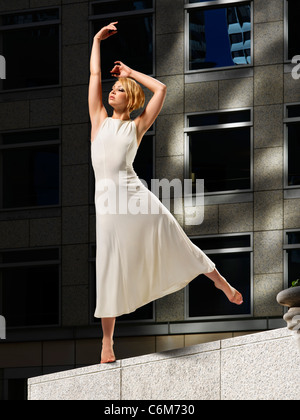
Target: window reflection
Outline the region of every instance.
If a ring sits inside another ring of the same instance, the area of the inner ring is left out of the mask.
[[[231,48],[231,54],[234,64],[251,64],[251,34],[250,5],[234,7],[229,7],[227,10],[227,15],[228,31]]]
[[[224,67],[251,64],[251,8],[250,3],[245,5],[222,8],[206,9],[207,8],[191,9],[189,12],[189,53],[190,57],[189,70]]]
[[[1,25],[5,26],[23,24],[21,25],[33,23],[40,22],[55,20],[59,19],[59,9],[48,9],[46,10],[41,10],[31,11],[19,13],[14,13],[8,14],[1,16]]]

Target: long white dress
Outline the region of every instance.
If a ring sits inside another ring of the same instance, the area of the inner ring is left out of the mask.
[[[153,193],[141,182],[134,170],[132,165],[138,149],[135,122],[131,120],[125,121],[108,117],[104,120],[91,145],[92,163],[95,175],[96,240],[96,307],[94,316],[98,318],[113,317],[132,312],[145,304],[181,289],[201,273],[207,273],[214,270],[215,264],[196,246],[189,239],[175,218]]]

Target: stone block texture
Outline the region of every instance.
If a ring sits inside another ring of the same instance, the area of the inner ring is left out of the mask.
[[[122,360],[112,364],[97,365],[29,379],[28,384],[28,400],[194,400],[298,400],[300,396],[299,383],[300,359],[297,355],[297,343],[292,334],[286,328],[244,336],[221,340],[163,352]]]

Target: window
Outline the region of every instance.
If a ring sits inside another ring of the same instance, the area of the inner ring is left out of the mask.
[[[6,60],[6,72],[9,77],[2,81],[4,90],[29,88],[58,85],[60,82],[60,25],[59,8],[53,9],[44,9],[24,11],[0,15],[0,42],[2,53]]]
[[[4,133],[0,134],[0,172],[1,176],[0,191],[0,208],[6,209],[55,205],[59,204],[60,186],[60,150],[59,129],[41,130]]]
[[[299,0],[286,0],[285,7],[286,5],[285,28],[286,50],[286,59],[290,60],[296,55],[300,55],[300,47],[299,49],[300,39],[299,25],[300,15],[300,7]]]
[[[253,295],[252,291],[253,277],[253,254],[252,235],[248,234],[242,235],[238,234],[228,235],[213,236],[198,238],[190,238],[194,244],[203,250],[216,265],[219,271],[230,283],[234,287],[242,293],[245,302],[240,306],[231,304],[223,293],[214,286],[213,282],[204,275],[200,275],[187,286],[187,307],[186,318],[205,318],[240,317],[252,315],[252,303]]]
[[[91,284],[90,288],[91,292],[90,297],[90,303],[91,323],[96,323],[101,321],[93,316],[95,310],[96,304],[96,246],[92,244],[90,251],[91,255],[90,262],[90,276]],[[118,321],[154,321],[154,312],[155,314],[154,308],[155,302],[151,302],[139,308],[135,311],[129,314],[125,314],[119,317],[118,316]]]
[[[285,167],[284,171],[285,177],[285,188],[295,188],[300,186],[300,169],[299,165],[300,157],[300,104],[293,104],[289,105],[286,105],[285,110],[285,148],[284,146],[285,154],[285,159],[284,157]]]
[[[118,21],[118,34],[110,38],[101,44],[101,56],[102,72],[104,80],[112,78],[110,72],[114,65],[116,59],[123,61],[129,66],[139,71],[150,75],[154,75],[154,32],[153,28],[154,22],[154,0],[135,1],[130,0],[120,0],[110,1],[102,0],[91,4],[92,15],[90,18],[92,22],[92,32],[93,36],[104,26],[108,24],[113,20]]]
[[[284,269],[284,273],[285,287],[287,288],[292,286],[292,282],[300,278],[300,230],[290,230],[285,232],[284,238],[285,262]]]
[[[0,375],[0,400],[27,400],[28,391],[27,382],[28,378],[4,378],[8,373],[13,372],[13,368],[3,369],[4,372],[3,375]]]
[[[211,194],[229,192],[238,192],[252,189],[252,151],[253,147],[252,134],[252,109],[243,109],[239,110],[230,110],[208,113],[187,114],[186,119],[186,126],[185,130],[186,136],[185,178],[193,180],[193,192],[195,192],[196,179],[204,179],[204,190],[206,195]]]
[[[0,312],[5,317],[7,327],[50,326],[59,324],[60,303],[60,274],[59,276],[60,261],[59,250],[56,248],[51,249],[2,251],[0,254]]]
[[[186,34],[187,38],[186,57],[186,72],[211,69],[251,65],[252,61],[252,2],[221,1],[187,0],[185,5],[186,13]]]

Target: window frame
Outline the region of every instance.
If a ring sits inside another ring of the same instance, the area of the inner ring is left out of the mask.
[[[284,179],[284,188],[285,198],[300,198],[300,185],[288,185],[288,156],[289,158],[288,142],[289,138],[288,133],[288,125],[294,123],[300,123],[300,116],[291,118],[288,117],[288,107],[295,105],[300,105],[300,102],[290,103],[284,104],[284,116],[283,120],[284,126],[284,167],[283,171]]]
[[[7,327],[8,330],[22,330],[34,328],[46,328],[61,327],[62,323],[62,258],[62,253],[61,246],[47,246],[45,247],[28,248],[6,249],[2,249],[0,253],[5,252],[33,251],[46,250],[54,250],[54,249],[58,251],[58,259],[48,260],[39,260],[37,261],[5,263],[0,262],[0,270],[10,268],[36,267],[43,266],[56,265],[58,268],[58,324],[43,324],[31,325],[19,326]],[[2,301],[0,298],[0,313],[3,313],[2,306]],[[1,277],[0,281],[2,281]]]
[[[106,19],[116,19],[124,17],[132,16],[145,15],[153,15],[153,25],[152,42],[153,47],[152,68],[153,72],[148,74],[148,75],[155,78],[156,66],[156,21],[155,17],[156,5],[156,0],[152,0],[153,2],[153,7],[151,8],[132,11],[129,11],[96,15],[93,14],[93,5],[101,3],[114,3],[120,0],[99,0],[97,1],[95,0],[89,3],[89,14],[88,18],[89,22],[89,47],[91,51],[93,40],[93,25],[94,21]],[[110,82],[116,79],[112,77],[108,79],[102,79],[102,83]]]
[[[223,315],[209,316],[189,317],[189,285],[186,286],[184,290],[184,321],[196,321],[198,320],[203,321],[231,319],[243,319],[252,318],[254,315],[254,250],[253,240],[254,236],[253,232],[244,232],[240,233],[207,235],[194,235],[190,236],[190,239],[202,239],[213,238],[217,239],[221,237],[248,236],[250,237],[250,247],[227,248],[223,248],[208,250],[202,249],[203,252],[208,256],[212,254],[239,253],[250,252],[250,293],[251,297],[250,306],[250,314],[238,315]]]
[[[193,3],[189,3],[189,0],[185,0],[184,9],[185,16],[184,19],[185,23],[184,36],[185,39],[184,44],[184,72],[186,76],[192,76],[197,74],[204,75],[211,74],[212,77],[214,77],[212,73],[215,72],[219,72],[219,79],[228,79],[228,72],[225,70],[233,71],[242,70],[246,70],[245,76],[242,76],[243,72],[236,75],[234,72],[234,77],[249,77],[248,73],[249,69],[253,69],[254,53],[254,11],[253,0],[216,0],[203,2]],[[189,11],[196,9],[200,10],[202,8],[209,9],[213,9],[220,8],[220,6],[224,6],[224,7],[236,4],[250,3],[251,8],[251,64],[247,64],[221,67],[190,70],[189,67]]]
[[[198,132],[212,130],[216,130],[249,127],[250,131],[250,154],[251,158],[250,167],[250,188],[248,189],[223,191],[205,192],[204,198],[205,200],[205,204],[219,204],[224,203],[247,202],[253,201],[254,175],[254,130],[253,107],[246,107],[242,108],[237,108],[199,112],[187,113],[185,114],[184,141],[184,175],[185,179],[190,179],[189,174],[190,170],[189,165],[190,152],[189,141],[189,133],[194,132]],[[246,110],[250,111],[250,121],[246,122],[230,123],[214,125],[189,127],[188,124],[188,117],[195,115],[207,115],[213,113],[227,113],[239,111],[246,111]]]
[[[4,134],[18,133],[22,133],[31,132],[55,129],[58,130],[58,139],[56,140],[39,141],[35,142],[6,145],[0,144],[0,166],[2,159],[2,150],[22,148],[38,146],[58,145],[59,155],[58,157],[59,173],[58,175],[59,183],[58,204],[39,206],[29,206],[6,208],[2,208],[2,200],[3,190],[2,192],[3,181],[0,182],[0,212],[6,212],[28,210],[44,209],[49,208],[56,208],[61,207],[62,199],[62,140],[62,126],[47,126],[49,127],[28,128],[20,130],[21,129],[0,131],[0,137]]]
[[[299,228],[295,228],[293,229],[287,229],[283,231],[284,236],[283,240],[283,244],[284,258],[283,257],[284,265],[283,275],[284,279],[284,289],[289,288],[288,279],[289,281],[288,264],[288,252],[289,250],[298,249],[300,250],[300,241],[299,244],[288,244],[288,233],[292,233],[295,232],[300,233],[300,229]]]
[[[4,80],[0,79],[0,94],[28,91],[34,91],[43,89],[54,88],[58,88],[62,86],[62,26],[62,14],[61,5],[55,6],[48,6],[37,8],[28,8],[20,10],[20,9],[7,12],[0,13],[0,18],[5,15],[8,15],[20,13],[20,14],[30,12],[40,11],[47,10],[51,10],[58,9],[59,19],[48,21],[36,22],[24,24],[8,25],[0,25],[0,38],[2,31],[7,31],[11,30],[31,28],[36,27],[52,25],[58,25],[58,37],[59,61],[59,65],[58,84],[28,87],[8,89],[3,89],[3,81]],[[10,75],[6,74],[6,78]]]

